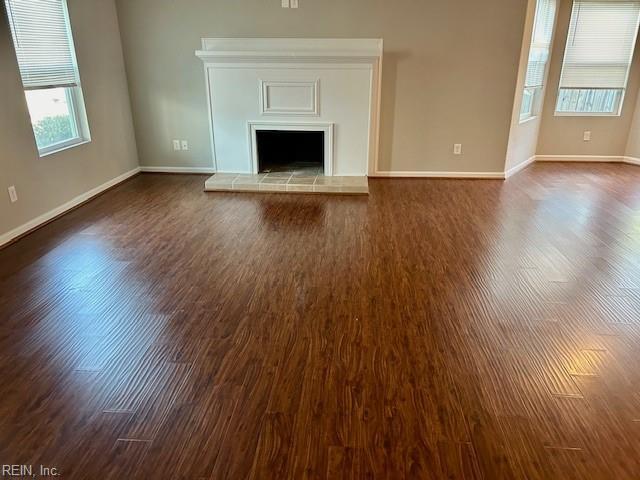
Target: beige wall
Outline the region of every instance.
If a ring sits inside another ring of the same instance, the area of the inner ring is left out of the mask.
[[[113,0],[68,0],[69,9],[92,138],[92,142],[54,155],[39,158],[32,131],[14,51],[4,13],[0,10],[0,236],[94,188],[136,167],[138,163],[115,5]],[[18,203],[10,204],[7,192],[8,185],[16,185],[19,198]]]
[[[625,156],[640,160],[640,95],[639,95],[635,105],[635,109],[632,120],[625,152]]]
[[[640,80],[640,47],[636,49],[621,117],[596,117],[554,116],[555,106],[571,14],[572,0],[562,0],[559,15],[551,63],[542,121],[537,150],[537,155],[581,155],[604,156],[621,156],[625,154],[631,121],[633,117]],[[592,140],[588,142],[583,141],[583,135],[586,130],[592,131]]]
[[[209,168],[211,160],[203,65],[194,55],[202,37],[381,37],[385,42],[380,170],[416,171],[503,172],[504,166],[526,10],[527,0],[460,0],[452,1],[430,0],[300,0],[300,9],[281,9],[279,0],[117,0],[141,165]],[[190,140],[189,152],[172,152],[172,138]],[[452,155],[453,143],[463,143],[463,156]]]

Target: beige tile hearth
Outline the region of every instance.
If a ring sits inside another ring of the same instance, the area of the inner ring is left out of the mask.
[[[209,178],[205,183],[205,191],[213,192],[220,191],[252,192],[311,193],[349,194],[368,194],[368,181],[366,176],[350,177],[339,176],[329,177],[321,175],[296,175],[295,173],[279,172],[255,175],[220,173]]]

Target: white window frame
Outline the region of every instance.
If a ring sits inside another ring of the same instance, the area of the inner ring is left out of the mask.
[[[70,139],[40,148],[36,138],[33,122],[31,122],[32,132],[35,145],[38,151],[39,157],[45,157],[78,146],[91,142],[91,137],[89,125],[76,56],[76,51],[71,26],[71,21],[68,9],[67,0],[60,0],[62,5],[65,19],[65,25],[75,69],[77,80],[77,84],[73,86],[58,85],[53,85],[47,88],[42,88],[43,91],[64,88],[71,117],[78,135]],[[6,15],[8,24],[13,28],[9,12],[7,10]],[[4,1],[0,0],[3,9],[9,8]],[[25,95],[28,90],[24,90]]]
[[[553,1],[553,13],[551,34],[548,45],[546,43],[547,53],[547,58],[545,63],[542,83],[539,85],[527,85],[526,80],[522,92],[519,116],[519,123],[523,124],[538,118],[543,100],[543,92],[545,91],[546,79],[549,67],[557,13],[558,9],[558,1]],[[535,44],[537,29],[539,25],[540,4],[540,0],[537,0],[531,35],[531,42],[529,46],[529,57],[527,60],[527,67],[525,71],[525,79],[528,78],[530,58],[533,48],[542,44]],[[530,110],[523,112],[522,109],[525,95],[527,91],[531,92],[531,99]]]
[[[565,68],[565,58],[567,54],[567,50],[571,37],[569,32],[561,66],[561,72],[554,110],[554,116],[559,117],[617,117],[621,116],[627,91],[629,78],[634,58],[636,54],[638,35],[640,24],[636,26],[635,38],[633,44],[629,66],[627,70],[626,76],[623,88],[601,88],[597,87],[587,88],[570,88],[562,87],[562,82]],[[617,90],[622,91],[618,97],[618,103],[613,112],[589,112],[567,111],[559,111],[558,108],[560,101],[560,96],[563,90],[583,90],[587,91],[608,90]],[[576,3],[572,1],[572,7],[571,18],[573,18]]]
[[[523,89],[523,93],[521,103],[519,122],[521,124],[526,123],[538,117],[539,104],[542,91],[543,91],[544,86],[528,87],[525,86]],[[531,103],[531,108],[527,111],[523,113],[522,108],[524,102],[524,98],[527,91],[530,91],[532,96]]]

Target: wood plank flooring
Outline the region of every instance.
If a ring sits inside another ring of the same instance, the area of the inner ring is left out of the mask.
[[[64,479],[593,479],[640,479],[640,168],[622,165],[533,165],[510,181],[371,179],[369,197],[352,197],[203,193],[203,176],[140,175],[0,252],[0,462],[55,467]]]

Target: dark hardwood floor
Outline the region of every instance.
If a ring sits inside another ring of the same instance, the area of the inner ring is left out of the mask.
[[[341,479],[640,479],[640,168],[621,165],[537,164],[506,182],[462,180],[370,180],[370,197],[202,193],[202,176],[140,175],[0,252],[0,462],[57,467],[63,479]]]

